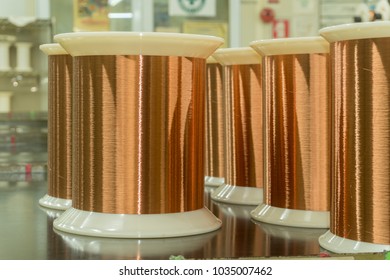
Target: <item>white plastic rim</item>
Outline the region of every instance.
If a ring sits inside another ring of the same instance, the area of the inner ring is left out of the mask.
[[[293,227],[316,228],[323,228],[325,229],[330,227],[330,211],[318,211],[298,210],[275,207],[262,203],[255,209],[251,213],[251,217],[255,220],[266,223],[277,225],[289,226]]]
[[[323,234],[327,231],[327,229],[321,228],[311,228],[297,227],[278,225],[267,223],[263,223],[258,221],[252,220],[256,224],[258,224],[265,233],[270,236],[280,238],[284,240],[290,240],[307,242],[308,240],[318,243],[318,237]]]
[[[273,39],[267,39],[254,41],[250,43],[250,47],[251,47],[261,55],[264,56],[278,55],[301,54],[326,53],[329,53],[329,42],[320,36],[314,37],[304,37]]]
[[[72,200],[70,199],[65,199],[53,197],[47,194],[46,194],[39,200],[39,204],[44,207],[52,209],[61,210],[65,210],[69,209],[72,205]]]
[[[209,176],[205,176],[205,185],[208,186],[214,187],[218,187],[225,183],[225,179],[221,177],[215,177]]]
[[[324,28],[319,30],[319,34],[325,38],[330,43],[338,41],[355,40],[360,39],[379,38],[390,37],[390,21],[376,21],[374,22],[354,23],[338,25]]]
[[[262,60],[261,56],[251,47],[242,47],[238,48],[227,48],[219,49],[211,56],[222,65],[226,66],[229,65],[237,65],[256,64],[260,64]]]
[[[146,55],[169,56],[177,56],[203,58],[206,59],[220,46],[224,43],[223,38],[205,35],[198,35],[178,33],[146,32],[113,32],[83,32],[65,33],[54,36],[54,40],[62,45],[69,54],[73,56],[100,55]]]
[[[49,55],[68,55],[67,51],[58,43],[53,43],[51,44],[44,44],[39,46],[40,50],[46,54]]]
[[[54,220],[54,219],[58,218],[62,213],[63,215],[64,210],[60,210],[54,209],[43,207],[40,206],[39,208],[44,212],[45,212],[47,216]]]
[[[219,187],[211,194],[211,198],[216,201],[226,203],[245,205],[258,205],[263,202],[263,188],[251,187],[240,186],[236,186],[228,184],[224,184]]]
[[[112,214],[84,211],[72,207],[64,212],[60,217],[55,220],[53,224],[55,229],[73,234],[91,236],[117,238],[163,238],[195,235],[215,231],[221,227],[222,222],[217,218],[205,207],[197,210],[185,212],[164,214]]]
[[[210,56],[206,59],[206,63],[209,64],[219,64],[219,63],[213,56]]]
[[[340,237],[334,234],[329,230],[324,234],[319,237],[319,243],[321,247],[329,251],[336,253],[373,253],[377,252],[390,251],[390,244],[377,244],[365,242],[358,241]]]

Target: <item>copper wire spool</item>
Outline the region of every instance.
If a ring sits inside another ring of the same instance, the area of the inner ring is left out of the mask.
[[[333,97],[332,101],[334,115],[333,132],[334,138],[332,160],[333,158],[331,221],[330,231],[320,238],[321,245],[331,251],[338,252],[379,252],[390,249],[390,138],[389,134],[390,128],[390,58],[389,50],[390,35],[388,22],[368,24],[343,25],[321,30],[321,34],[331,43],[333,81]]]
[[[257,205],[262,202],[263,161],[262,150],[263,146],[262,139],[262,105],[261,82],[262,76],[261,71],[261,56],[256,53],[252,48],[247,47],[243,48],[221,49],[213,53],[213,57],[223,65],[223,75],[225,103],[225,149],[226,155],[225,162],[225,183],[216,190],[212,195],[212,199],[222,202],[251,205]]]
[[[209,186],[219,186],[224,183],[225,171],[225,110],[225,102],[223,90],[223,81],[222,77],[223,71],[223,67],[212,56],[207,59],[206,70],[207,68],[206,107],[206,124],[205,133],[206,137],[205,170],[205,184]]]
[[[264,203],[252,212],[252,217],[257,220],[270,223],[302,227],[325,228],[329,227],[330,187],[330,158],[331,138],[330,129],[331,125],[330,96],[329,45],[322,37],[308,37],[277,40],[264,40],[256,41],[251,44],[263,57],[263,86],[265,102],[264,111],[264,130],[265,168]]]
[[[92,33],[56,35],[58,39],[74,58],[74,131],[73,206],[64,217],[55,221],[55,227],[60,230],[71,231],[75,228],[73,220],[76,212],[79,219],[75,233],[116,237],[159,237],[188,235],[214,230],[220,227],[220,222],[204,206],[204,156],[206,59],[221,43],[221,39],[213,37],[169,34],[120,32]],[[81,225],[85,220],[92,221],[87,213],[95,213],[96,223],[86,230]],[[108,216],[117,219],[116,223],[106,220],[107,224],[97,223],[99,219]],[[180,48],[181,44],[187,44],[188,48]],[[96,48],[96,42],[103,44]]]
[[[72,203],[72,101],[72,84],[73,66],[72,57],[58,44],[45,44],[40,46],[41,50],[48,55],[48,167],[48,193],[44,197],[40,199],[40,205],[47,207],[62,210],[69,208]]]

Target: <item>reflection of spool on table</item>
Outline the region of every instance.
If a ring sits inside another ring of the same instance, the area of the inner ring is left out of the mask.
[[[72,203],[72,179],[71,177],[72,161],[72,82],[73,68],[72,57],[58,44],[44,44],[39,47],[44,53],[48,55],[48,92],[49,96],[48,107],[49,114],[48,121],[48,193],[38,201],[41,206],[57,209],[64,210],[70,207]]]
[[[126,259],[148,260],[146,259],[154,260],[159,259],[168,260],[171,255],[176,256],[181,255],[187,258],[200,258],[203,256],[202,252],[218,233],[216,231],[199,235],[182,237],[164,238],[142,239],[124,239],[101,237],[95,237],[76,235],[54,230],[55,234],[59,236],[70,248],[70,253],[83,256],[82,258],[92,259],[96,258],[111,259],[117,259],[121,260]]]
[[[216,189],[212,195],[212,199],[222,202],[251,205],[257,205],[262,202],[263,159],[262,154],[262,105],[261,82],[261,57],[252,48],[243,48],[221,49],[216,51],[213,56],[216,60],[223,65],[224,71],[225,119],[225,183]]]
[[[206,134],[205,173],[205,184],[208,186],[219,186],[224,183],[225,161],[225,130],[224,132],[225,124],[225,114],[223,86],[222,73],[222,65],[217,62],[211,55],[207,60],[207,73],[206,108]]]
[[[250,45],[263,56],[263,78],[265,101],[265,146],[265,172],[264,203],[259,205],[251,214],[254,219],[264,222],[289,226],[329,228],[330,167],[330,102],[329,47],[327,42],[321,37],[283,39],[253,41]]]
[[[390,249],[390,139],[389,135],[390,125],[390,57],[389,53],[390,35],[390,22],[376,22],[343,25],[322,29],[319,33],[330,42],[332,55],[333,87],[333,110],[334,125],[333,130],[334,140],[332,169],[334,169],[331,206],[331,229],[319,239],[321,246],[330,251],[338,253],[379,252]]]
[[[217,37],[182,34],[113,32],[98,32],[94,33],[73,33],[56,35],[55,39],[74,57],[74,108],[73,123],[74,163],[72,207],[53,223],[57,230],[84,235],[126,238],[150,238],[192,235],[220,229],[221,223],[204,205],[204,105],[206,58],[224,41]]]

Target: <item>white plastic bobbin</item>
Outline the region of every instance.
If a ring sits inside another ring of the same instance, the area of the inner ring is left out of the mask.
[[[254,220],[270,224],[295,227],[312,228],[329,228],[330,220],[330,211],[321,211],[301,210],[282,208],[269,205],[265,202],[261,202],[251,213],[251,216]],[[318,54],[325,53],[329,53],[329,43],[318,35],[317,37],[306,37],[296,38],[260,40],[251,42],[250,46],[262,56],[284,55],[305,54],[309,54],[314,53]]]
[[[330,215],[329,211],[320,211],[298,210],[282,208],[272,206],[262,203],[251,212],[251,217],[255,220],[270,224],[288,226],[296,227],[315,228],[328,228],[330,223]]]
[[[9,39],[8,36],[0,36],[0,71],[9,71],[11,70],[10,63],[10,47],[12,43]]]
[[[218,118],[216,120],[210,112],[217,111],[222,111],[225,109],[224,104],[224,100],[222,90],[222,74],[218,71],[212,72],[212,75],[209,71],[209,67],[216,69],[216,66],[221,67],[218,61],[213,56],[209,56],[206,61],[207,65],[208,85],[207,83],[206,102],[206,139],[211,136],[211,138],[218,137],[218,143],[221,144],[224,140],[224,136],[222,136],[220,131],[224,126],[224,121]],[[218,187],[225,183],[225,178],[223,177],[225,157],[224,146],[216,144],[212,149],[207,144],[212,141],[208,139],[206,142],[206,167],[205,186],[210,187]],[[217,164],[216,168],[212,170],[207,166],[212,166],[213,164]],[[210,153],[215,153],[219,156],[215,159]],[[216,83],[214,88],[211,87],[212,80]]]
[[[196,235],[215,231],[221,227],[221,221],[210,211],[205,206],[195,210],[172,213],[142,214],[129,214],[107,213],[86,211],[72,207],[64,212],[59,218],[54,221],[54,229],[61,231],[74,234],[90,236],[120,238],[163,238]],[[54,37],[72,56],[111,55],[173,56],[199,58],[205,59],[223,43],[223,39],[211,36],[168,33],[140,32],[82,32],[76,33],[59,34]]]
[[[390,244],[376,244],[372,243],[353,240],[341,237],[334,234],[329,230],[324,234],[319,237],[319,243],[321,247],[329,251],[336,253],[368,253],[368,252],[372,253],[379,252],[390,251]]]
[[[60,210],[65,210],[71,207],[72,205],[72,200],[70,199],[66,199],[54,197],[47,194],[45,194],[40,200],[39,198],[39,203],[41,206],[53,209]]]
[[[329,43],[333,43],[339,41],[366,39],[375,38],[390,38],[390,23],[387,21],[375,21],[377,22],[361,23],[345,24],[324,28],[319,31],[320,35],[324,37]],[[320,237],[319,242],[321,247],[329,251],[337,253],[365,253],[390,251],[390,244],[381,244],[366,242],[345,238],[332,233],[330,230]]]
[[[219,177],[205,176],[205,185],[212,187],[218,187],[225,183],[225,178]]]
[[[15,70],[21,72],[30,72],[32,71],[31,62],[31,51],[32,43],[28,42],[17,42],[15,43],[16,49],[16,53],[17,57]]]
[[[5,91],[0,91],[0,113],[7,113],[11,111],[11,101],[13,94],[13,92]]]
[[[228,178],[225,178],[225,183],[221,185],[212,193],[211,198],[216,201],[226,203],[245,205],[257,205],[263,201],[263,189],[259,186],[240,186],[231,184]],[[261,65],[261,56],[249,47],[242,47],[240,48],[233,48],[221,49],[215,52],[212,56],[215,60],[219,62],[222,66],[227,67],[237,65]],[[255,94],[261,96],[257,91]],[[255,154],[255,150],[250,152]],[[258,172],[262,172],[262,170],[257,170]],[[226,165],[229,165],[228,161]],[[230,167],[226,167],[227,170]]]
[[[72,200],[58,197],[50,196],[49,194],[45,194],[39,201],[39,204],[43,207],[59,210],[65,210],[71,207],[72,205]],[[68,54],[63,47],[61,47],[58,43],[55,43],[51,44],[44,44],[39,47],[41,51],[47,55],[68,55]]]

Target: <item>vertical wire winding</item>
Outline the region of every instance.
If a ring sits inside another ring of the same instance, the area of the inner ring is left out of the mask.
[[[264,72],[265,116],[265,175],[264,198],[266,204],[276,207],[298,210],[329,211],[330,203],[330,150],[331,144],[330,131],[331,127],[330,118],[330,71],[328,54],[298,54],[294,55],[283,55],[267,56],[263,58]]]
[[[335,120],[333,129],[334,137],[333,166],[333,180],[331,218],[331,232],[339,236],[353,240],[381,244],[390,244],[390,96],[390,56],[388,49],[390,38],[378,38],[335,42],[331,44],[333,75],[333,103]]]
[[[224,178],[225,176],[225,122],[224,124],[225,116],[224,97],[222,76],[223,66],[218,63],[207,63],[207,79],[206,102],[206,144],[205,176]]]
[[[75,57],[75,113],[74,132],[75,146],[73,207],[82,210],[106,213],[123,214],[148,214],[171,213],[196,210],[203,207],[204,163],[204,115],[206,67],[204,59],[197,58],[131,55],[133,56],[85,56]]]
[[[226,117],[225,121],[226,129],[226,169],[225,180],[226,184],[235,186],[256,187],[261,188],[263,184],[263,153],[262,148],[263,144],[262,131],[262,101],[261,86],[262,68],[260,63],[258,64],[230,65],[224,66],[224,82]]]
[[[73,64],[71,55],[48,55],[48,90],[49,94],[48,99],[48,112],[49,110],[48,120],[48,195],[58,198],[65,199],[72,199],[72,105],[72,90],[73,84],[72,80],[73,70]]]

